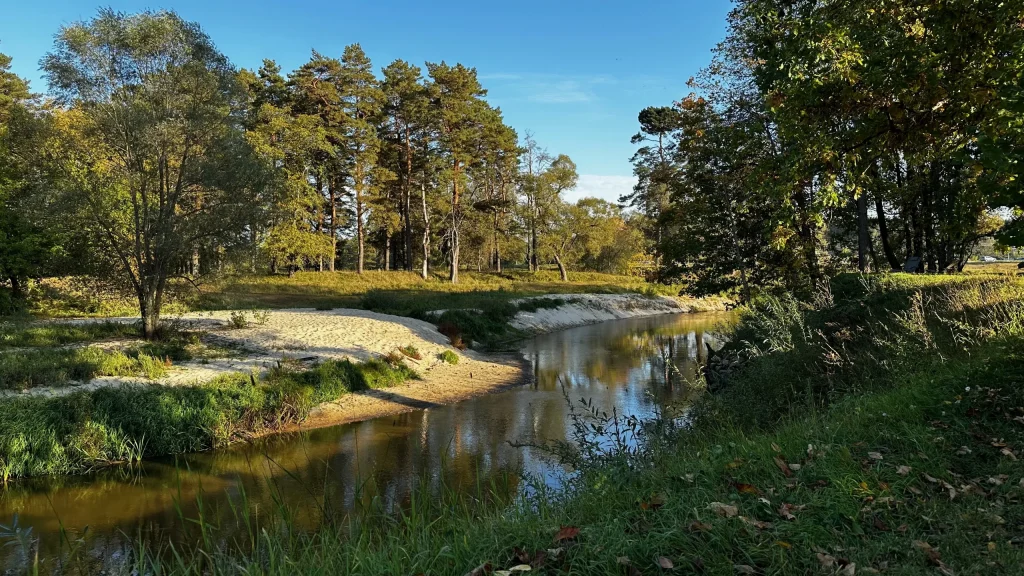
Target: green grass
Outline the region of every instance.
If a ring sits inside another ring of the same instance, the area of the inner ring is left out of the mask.
[[[4,479],[42,475],[78,473],[113,463],[148,457],[206,450],[249,438],[303,419],[313,407],[353,392],[390,386],[419,376],[405,365],[376,359],[361,363],[342,361],[323,362],[308,370],[296,370],[285,367],[273,369],[263,378],[242,374],[228,375],[208,384],[187,386],[140,385],[102,388],[55,397],[20,397],[0,400],[0,476]]]
[[[140,336],[140,329],[137,324],[114,322],[95,322],[74,324],[64,323],[46,323],[19,321],[0,322],[0,349],[30,347],[50,347],[118,338],[135,337]]]
[[[705,396],[687,429],[666,422],[619,424],[647,439],[640,450],[620,450],[588,442],[588,426],[610,427],[609,421],[577,420],[581,449],[558,453],[578,470],[566,486],[508,500],[484,487],[468,494],[444,492],[441,498],[417,498],[397,517],[370,508],[361,518],[308,533],[289,527],[288,521],[263,519],[262,530],[241,541],[225,543],[212,528],[192,547],[141,552],[125,571],[168,574],[490,574],[526,563],[539,574],[875,574],[1020,574],[1024,569],[1024,467],[1024,349],[1021,286],[1017,281],[893,275],[867,279],[841,277],[813,304],[763,300],[745,315],[736,340],[718,359],[716,394]]]
[[[99,376],[144,376],[148,378],[158,378],[164,375],[168,366],[168,361],[137,351],[112,351],[89,347],[69,349],[47,349],[5,352],[0,354],[0,390],[20,390],[41,387],[61,387],[75,381],[83,382]]]
[[[438,354],[438,359],[445,363],[453,365],[458,364],[459,358],[457,354],[449,350],[445,350]]]

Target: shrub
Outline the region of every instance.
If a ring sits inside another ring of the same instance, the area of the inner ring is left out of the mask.
[[[422,360],[422,355],[415,346],[408,345],[398,348],[399,352],[408,357],[415,360]]]
[[[448,364],[454,365],[458,364],[459,360],[459,356],[454,352],[450,350],[446,350],[438,354],[438,359]]]

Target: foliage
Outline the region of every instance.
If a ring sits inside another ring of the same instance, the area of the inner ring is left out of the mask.
[[[981,238],[997,232],[991,210],[1020,204],[1019,164],[1014,145],[1021,137],[1020,78],[1024,40],[1020,5],[997,2],[914,2],[897,6],[878,0],[854,0],[832,3],[743,0],[729,16],[729,32],[709,67],[690,84],[694,91],[670,108],[645,108],[637,141],[658,142],[642,148],[633,160],[641,182],[631,200],[655,226],[663,277],[684,280],[695,294],[740,287],[748,300],[759,290],[781,285],[807,298],[828,274],[851,269],[898,270],[913,256],[930,272],[962,269]],[[1005,241],[1014,233],[1012,224],[1000,232]]]
[[[241,102],[235,70],[198,27],[169,12],[126,15],[102,9],[94,20],[64,26],[57,35],[54,50],[43,60],[43,69],[55,95],[69,107],[58,111],[53,154],[63,205],[88,230],[110,258],[118,278],[130,284],[138,299],[145,337],[152,337],[157,328],[166,284],[206,241],[232,242],[252,219],[250,211],[261,192],[262,174],[236,120]]]

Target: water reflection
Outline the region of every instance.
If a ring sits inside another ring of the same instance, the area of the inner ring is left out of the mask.
[[[126,539],[196,538],[182,518],[200,518],[230,534],[238,516],[234,509],[246,502],[252,520],[275,517],[280,507],[293,511],[296,525],[312,529],[326,515],[358,514],[372,503],[390,511],[406,505],[412,496],[430,496],[443,487],[465,491],[494,481],[514,491],[522,471],[553,484],[564,471],[534,449],[512,447],[508,442],[537,443],[568,437],[570,425],[562,384],[572,399],[589,398],[598,408],[643,418],[665,408],[685,406],[692,391],[688,385],[708,350],[720,346],[715,330],[731,318],[725,315],[675,315],[604,323],[541,336],[525,342],[521,350],[531,362],[536,380],[530,385],[452,405],[336,427],[274,437],[220,451],[149,461],[136,468],[118,468],[78,477],[34,479],[9,485],[0,497],[0,524],[18,514],[21,527],[30,527],[41,542],[41,556],[54,555],[62,526],[73,535],[85,535],[88,549],[94,557],[105,557],[123,548]],[[16,547],[0,550],[11,569],[18,562]]]

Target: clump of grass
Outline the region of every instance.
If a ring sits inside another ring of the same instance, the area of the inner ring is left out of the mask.
[[[106,322],[68,323],[64,322],[39,322],[11,321],[0,323],[0,348],[45,347],[49,347],[114,338],[134,337],[139,335],[140,329],[138,323]]]
[[[0,400],[0,477],[9,478],[54,474],[77,473],[127,459],[127,454],[148,457],[206,450],[239,441],[305,418],[313,407],[356,391],[390,386],[419,376],[404,364],[375,359],[356,364],[346,360],[321,363],[306,371],[285,367],[273,369],[262,379],[249,374],[230,374],[208,384],[187,386],[140,385],[102,388],[54,397],[17,397]]]
[[[400,353],[411,359],[418,360],[422,360],[422,355],[416,347],[411,345],[406,345],[408,346],[403,346],[398,349]]]
[[[445,363],[453,365],[458,364],[459,360],[459,356],[451,350],[445,350],[438,354],[438,359]]]
[[[170,364],[170,359],[162,359],[137,351],[112,351],[91,347],[72,349],[45,349],[0,353],[0,389],[16,390],[43,387],[60,387],[76,381],[81,382],[100,376],[144,376],[150,378],[162,378]]]

